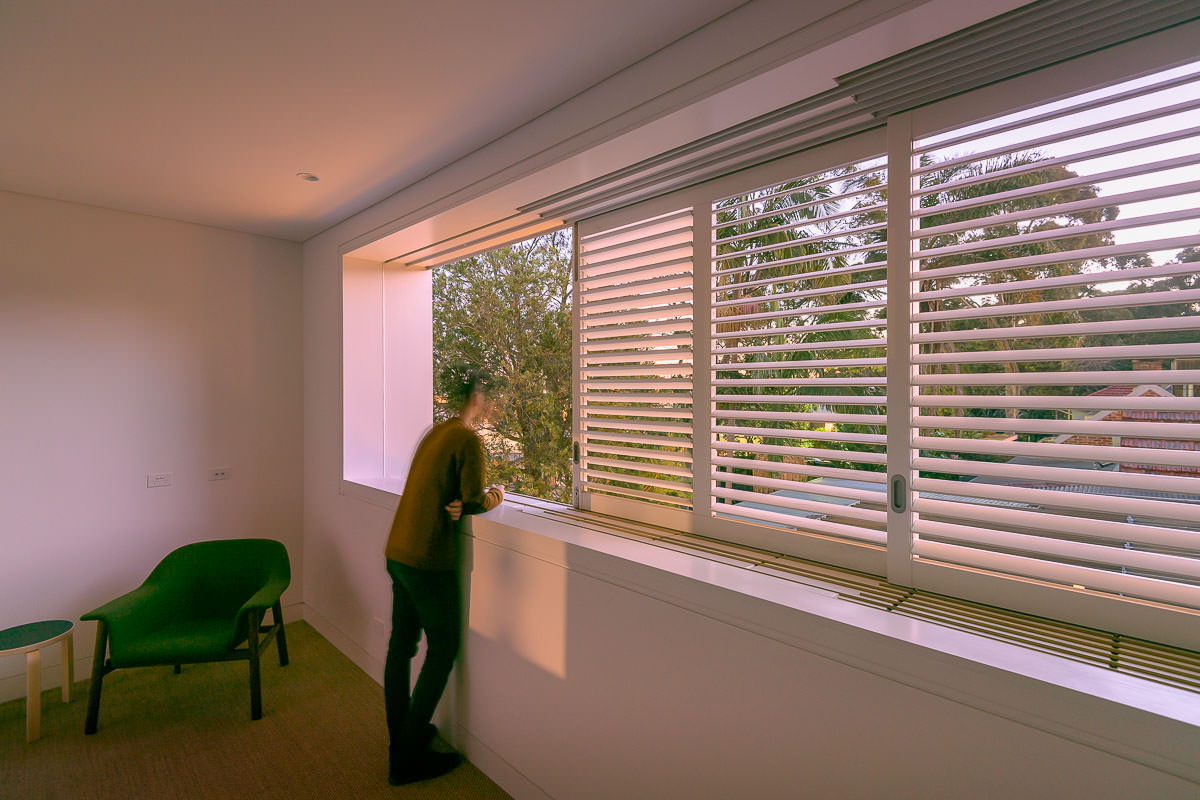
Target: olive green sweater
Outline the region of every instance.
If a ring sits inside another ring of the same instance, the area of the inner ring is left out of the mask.
[[[477,434],[457,417],[436,425],[426,434],[416,450],[385,548],[387,558],[415,568],[433,570],[454,570],[458,568],[457,523],[451,520],[445,506],[456,499],[462,501],[464,514],[477,514],[494,508],[499,502],[498,492],[485,492],[485,463],[482,443]]]

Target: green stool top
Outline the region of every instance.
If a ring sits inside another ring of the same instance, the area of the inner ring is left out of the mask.
[[[74,623],[68,620],[49,620],[29,623],[13,627],[0,631],[0,651],[25,649],[54,639],[68,632],[74,627]]]

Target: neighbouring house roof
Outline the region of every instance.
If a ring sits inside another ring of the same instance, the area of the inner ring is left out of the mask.
[[[1175,396],[1158,384],[1142,384],[1140,385],[1112,385],[1090,393],[1089,396],[1133,396],[1137,397],[1151,395],[1170,397]]]

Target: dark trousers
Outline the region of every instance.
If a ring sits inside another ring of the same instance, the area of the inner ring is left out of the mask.
[[[461,589],[458,571],[434,571],[418,569],[387,559],[387,568],[393,583],[392,630],[385,664],[384,679],[386,715],[390,741],[390,755],[394,765],[416,752],[420,733],[429,723],[444,690],[461,642]],[[410,698],[410,663],[417,650],[422,629],[427,639],[426,655]]]

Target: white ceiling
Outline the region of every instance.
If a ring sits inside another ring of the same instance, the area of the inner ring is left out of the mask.
[[[424,0],[284,0],[250,3],[240,0],[81,3],[76,0],[0,0],[0,189],[303,241],[525,123],[600,81],[742,4],[744,0]],[[301,170],[317,174],[320,182],[305,182],[295,176]]]

